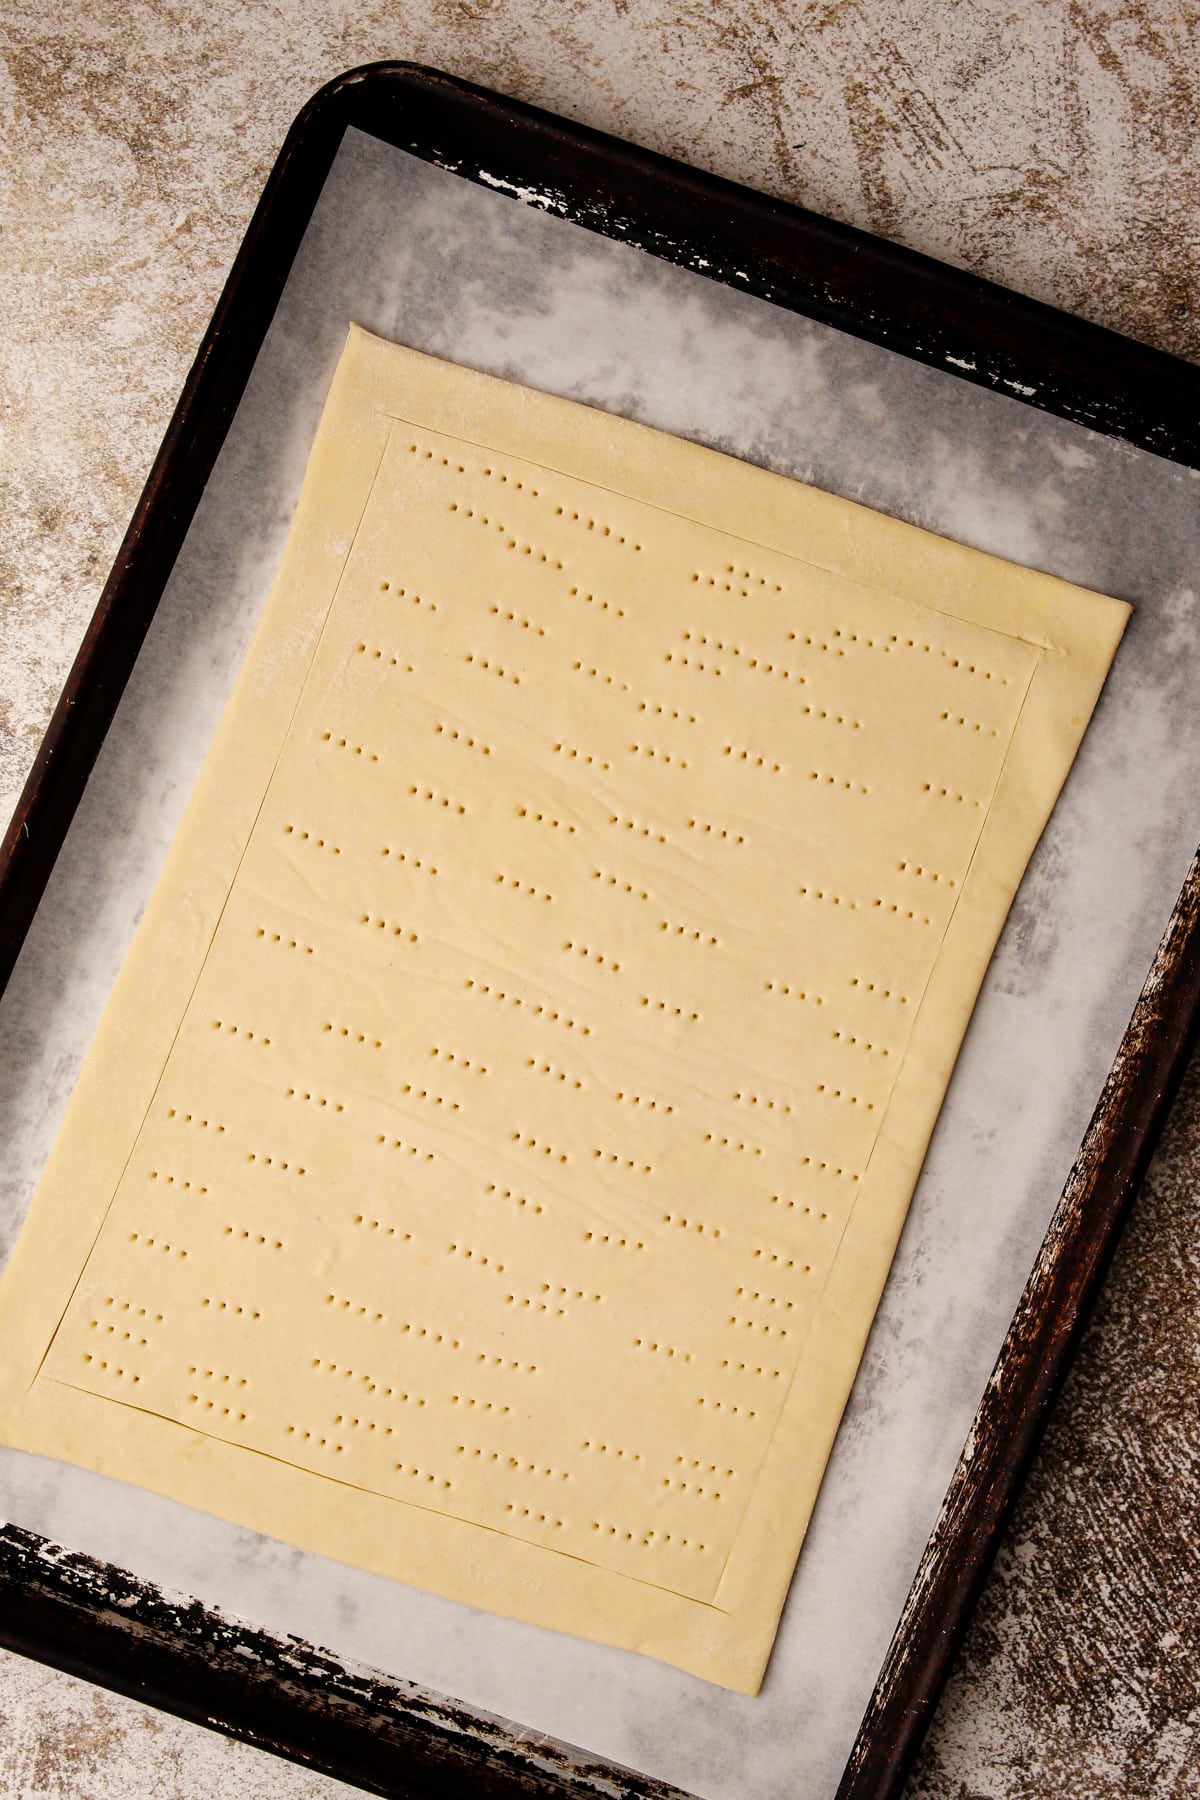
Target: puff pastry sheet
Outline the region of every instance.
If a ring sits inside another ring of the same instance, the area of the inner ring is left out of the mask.
[[[995,560],[687,442],[387,344],[353,329],[323,416],[283,562],[244,670],[99,1031],[0,1295],[0,1429],[11,1444],[83,1464],[329,1556],[528,1622],[648,1653],[733,1689],[757,1691],[806,1525],[973,1002],[1016,886],[1074,756],[1128,615],[1125,605]]]

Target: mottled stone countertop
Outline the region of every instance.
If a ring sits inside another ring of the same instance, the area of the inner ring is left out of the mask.
[[[1006,6],[936,0],[749,0],[666,6],[662,0],[419,0],[399,10],[375,0],[351,8],[284,0],[268,8],[232,0],[67,0],[55,9],[9,0],[0,19],[0,119],[7,177],[0,268],[9,321],[0,346],[0,619],[0,808],[14,802],[234,252],[288,123],[319,83],[355,64],[396,56],[440,67],[868,228],[1193,359],[1200,355],[1200,9],[1174,0],[1014,0]],[[1200,1404],[1200,1078],[1186,1082],[909,1789],[913,1800],[1042,1795],[1200,1796]],[[0,1795],[330,1795],[349,1790],[15,1658],[0,1655]]]

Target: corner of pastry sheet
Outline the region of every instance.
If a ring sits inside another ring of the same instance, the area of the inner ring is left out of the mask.
[[[685,469],[692,514],[717,528],[928,608],[1022,638],[1036,647],[1062,646],[1099,668],[1102,680],[1133,608],[1123,601],[1019,565],[700,444],[578,401],[521,387],[516,389],[536,411],[539,446],[530,446],[528,416],[505,422],[508,441],[497,446],[538,461],[568,454],[585,478],[624,492],[622,472],[633,459],[645,459],[639,496],[674,513],[681,468]],[[514,384],[381,338],[353,323],[337,380],[352,381],[370,404],[401,418],[406,406],[435,428],[461,436],[466,410],[513,392]],[[582,441],[579,422],[590,414],[605,420],[605,442]],[[1090,613],[1085,633],[1073,625],[1082,599]]]

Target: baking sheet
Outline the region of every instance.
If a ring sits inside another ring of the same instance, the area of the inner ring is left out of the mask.
[[[11,1245],[104,1001],[168,846],[250,636],[286,532],[322,400],[349,319],[415,347],[641,419],[874,505],[954,538],[1132,600],[1137,610],[1071,780],[1026,878],[972,1023],[796,1575],[762,1696],[747,1700],[630,1654],[552,1636],[390,1584],[63,1465],[0,1450],[0,1511],[12,1521],[219,1606],[571,1741],[714,1799],[833,1792],[918,1559],[1017,1299],[1200,833],[1200,720],[1191,698],[1200,609],[1191,576],[1200,546],[1200,476],[989,394],[666,265],[351,132],[338,157],[249,386],[0,1012],[1,1236]]]

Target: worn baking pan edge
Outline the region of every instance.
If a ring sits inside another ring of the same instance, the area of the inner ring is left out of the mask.
[[[895,1800],[910,1768],[1023,1482],[1200,1029],[1200,859],[1198,852],[1157,952],[1008,1332],[910,1590],[835,1800]]]
[[[687,1800],[679,1790],[416,1686],[392,1680],[299,1640],[275,1636],[16,1527],[0,1530],[0,1644],[275,1753],[380,1795],[413,1800],[457,1800],[465,1793],[491,1800],[519,1795],[551,1800]]]
[[[468,84],[405,64],[381,64],[343,76],[318,93],[297,118],[264,190],[0,851],[0,990],[8,977],[245,385],[343,132],[351,125],[477,182],[836,327],[1181,462],[1200,465],[1200,369],[907,251]],[[1160,949],[948,1493],[839,1790],[839,1800],[883,1800],[899,1791],[1166,1111],[1196,1025],[1199,936],[1194,871]],[[434,1792],[421,1737],[400,1729],[420,1691],[370,1677],[373,1702],[352,1685],[321,1720],[319,1756],[312,1746],[331,1656],[292,1669],[288,1693],[265,1678],[278,1703],[269,1732],[261,1726],[262,1688],[250,1706],[232,1673],[205,1689],[180,1608],[140,1583],[134,1611],[152,1624],[135,1649],[108,1628],[84,1629],[101,1590],[131,1592],[131,1576],[42,1544],[32,1586],[34,1538],[0,1530],[0,1592],[26,1593],[0,1629],[5,1644],[382,1792]],[[420,1699],[456,1721],[454,1781],[469,1770],[480,1793],[584,1793],[601,1777],[621,1793],[667,1794],[671,1790],[591,1758],[541,1770],[521,1761],[523,1734],[446,1701]],[[381,1703],[389,1721],[387,1787],[358,1773]],[[195,1606],[188,1619],[209,1620],[213,1637],[244,1633],[233,1671],[272,1640]],[[494,1762],[497,1732],[518,1760]]]

